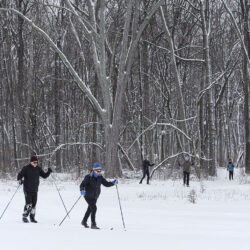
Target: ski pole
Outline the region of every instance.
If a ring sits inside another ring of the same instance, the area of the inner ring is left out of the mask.
[[[119,193],[118,188],[116,183],[116,187],[118,199],[120,208],[121,215],[124,229],[126,231],[124,219],[121,205]]]
[[[52,172],[51,175],[53,180],[53,184],[54,183],[58,193],[63,205],[67,215],[68,215],[68,218],[70,218],[68,214],[68,212],[65,204],[62,197],[57,185],[53,174]]]
[[[60,223],[59,226],[61,226],[61,225],[69,214],[77,203],[80,199],[82,195],[79,196],[79,197],[69,211]]]
[[[0,217],[0,221],[1,220],[4,214],[11,202],[17,192],[21,185],[22,184],[19,184],[15,192],[8,203]]]

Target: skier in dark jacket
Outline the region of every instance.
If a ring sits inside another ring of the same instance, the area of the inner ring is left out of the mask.
[[[148,154],[143,162],[143,176],[139,183],[140,184],[142,184],[142,182],[146,175],[147,175],[147,184],[149,184],[149,178],[150,180],[149,171],[149,166],[153,166],[156,164],[152,163],[152,165],[149,160],[149,156]]]
[[[25,197],[25,203],[23,217],[23,222],[27,223],[29,222],[27,217],[30,215],[30,221],[34,223],[38,223],[35,219],[35,212],[37,200],[37,196],[39,183],[39,177],[46,178],[49,176],[52,171],[50,167],[47,172],[47,173],[44,172],[41,167],[38,166],[38,159],[35,155],[30,158],[30,164],[23,167],[21,171],[18,174],[17,179],[19,182],[19,184],[23,184],[23,188]]]
[[[229,172],[229,180],[233,180],[234,165],[234,162],[233,164],[232,159],[229,159],[229,161],[227,165],[227,169]]]
[[[88,204],[88,207],[81,223],[85,228],[89,228],[87,221],[90,215],[91,215],[91,228],[94,229],[99,229],[96,224],[96,218],[95,220],[97,208],[96,203],[99,196],[101,192],[101,184],[107,187],[109,187],[113,186],[118,183],[118,179],[115,179],[111,182],[107,181],[102,175],[101,173],[102,169],[100,163],[94,163],[91,173],[85,176],[84,179],[80,185],[80,190],[85,199]]]

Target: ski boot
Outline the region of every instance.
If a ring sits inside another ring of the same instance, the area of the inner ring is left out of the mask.
[[[28,221],[27,217],[23,216],[22,221],[25,223],[29,223],[29,219]]]
[[[38,223],[37,222],[35,219],[35,215],[31,214],[30,215],[30,222],[34,223]]]
[[[92,223],[91,225],[91,229],[99,229],[101,228],[97,227],[96,223]]]
[[[89,227],[86,221],[82,221],[81,223],[85,228],[89,228]]]

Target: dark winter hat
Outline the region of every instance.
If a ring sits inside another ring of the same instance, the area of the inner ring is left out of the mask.
[[[35,156],[31,156],[30,161],[31,162],[39,161],[37,160],[39,159]]]
[[[97,162],[93,164],[93,170],[102,170],[101,164]]]

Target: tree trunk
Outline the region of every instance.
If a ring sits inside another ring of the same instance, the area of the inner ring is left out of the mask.
[[[207,108],[208,120],[208,155],[209,161],[208,165],[209,173],[210,176],[215,176],[216,172],[216,165],[215,142],[215,118],[214,101],[213,88],[211,87],[208,93],[208,104]],[[210,87],[212,80],[211,82],[212,69],[211,71],[210,49],[210,11],[209,0],[207,0],[206,3],[206,7],[205,9],[204,2],[205,1],[201,1],[201,10],[202,26],[203,36],[204,50],[204,54],[206,73],[206,87]]]
[[[243,17],[244,22],[243,25],[243,31],[244,41],[248,55],[248,58],[244,51],[243,52],[243,79],[244,107],[244,117],[245,139],[245,148],[244,152],[245,156],[245,172],[250,175],[250,127],[249,106],[249,96],[250,86],[249,71],[248,62],[250,54],[250,49],[249,22],[249,12],[250,6],[248,1],[246,0],[245,1],[241,0],[241,2]],[[244,49],[243,47],[242,50]]]
[[[60,98],[61,80],[60,81],[61,75],[61,61],[59,56],[58,53],[55,53],[55,73],[54,92],[54,105],[55,125],[55,147],[57,147],[60,145],[61,139],[60,141],[61,131],[61,125],[60,106]],[[62,170],[61,157],[61,150],[57,150],[56,153],[56,165],[57,171],[61,172]],[[58,38],[57,42],[57,46],[61,51],[61,45],[60,38]]]

